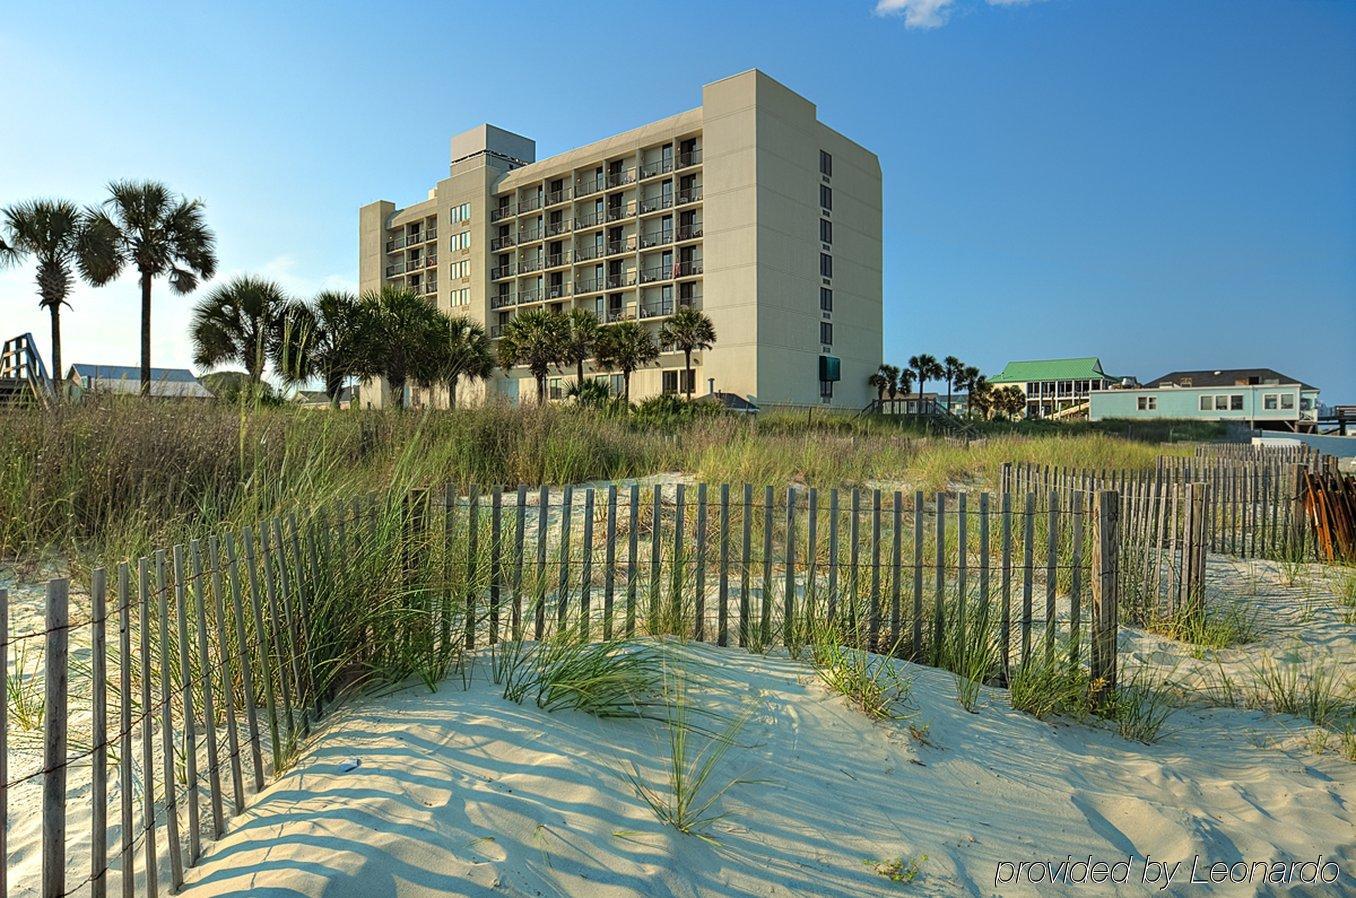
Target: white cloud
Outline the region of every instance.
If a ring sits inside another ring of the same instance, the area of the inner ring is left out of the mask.
[[[876,0],[875,13],[881,16],[903,16],[905,27],[923,29],[934,29],[946,24],[955,7],[955,0]],[[989,6],[1018,6],[1027,5],[1040,0],[984,0]]]

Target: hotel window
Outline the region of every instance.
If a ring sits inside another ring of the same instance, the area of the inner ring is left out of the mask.
[[[820,232],[820,239],[823,244],[832,244],[832,223],[826,219],[821,219],[819,228]]]
[[[823,209],[828,210],[832,210],[832,189],[826,185],[820,185],[820,204]]]
[[[1138,397],[1137,404],[1138,410],[1145,411],[1156,410],[1156,397],[1152,396],[1142,396]]]
[[[1280,394],[1280,405],[1282,410],[1293,410],[1295,407],[1295,398],[1293,394]]]
[[[623,394],[625,387],[623,375],[619,374],[610,375],[610,391],[612,395],[619,396]]]
[[[820,150],[820,171],[822,175],[828,176],[832,176],[832,156],[827,151]]]
[[[831,278],[833,275],[833,267],[832,256],[826,253],[820,253],[820,268],[821,276],[825,278]]]
[[[833,325],[829,322],[820,322],[820,343],[827,345],[831,345],[833,341]]]
[[[1232,394],[1230,397],[1230,409],[1234,411],[1242,411],[1244,407],[1243,399],[1245,398],[1240,394]]]
[[[454,207],[450,210],[451,214],[451,220],[453,223],[470,220],[471,215],[471,206],[468,202]]]
[[[452,305],[457,306],[469,305],[470,301],[470,290],[468,287],[450,291],[450,301]]]
[[[825,287],[820,287],[820,307],[822,311],[832,312],[833,308],[833,292],[831,288]]]
[[[1278,398],[1277,394],[1265,394],[1263,400],[1263,406],[1264,410],[1276,410],[1278,406]]]
[[[833,395],[834,382],[830,381],[820,380],[820,395],[823,400],[831,399]]]
[[[1228,395],[1218,395],[1214,397],[1214,406],[1215,410],[1227,410],[1228,404]]]
[[[453,251],[469,249],[471,244],[471,231],[462,231],[451,236],[451,242],[450,247]]]
[[[1199,407],[1201,411],[1208,411],[1212,410],[1213,402],[1211,395],[1202,395],[1199,400]]]
[[[695,379],[695,370],[682,369],[676,370],[666,370],[662,372],[662,392],[666,394],[675,394],[681,392],[686,392],[693,386]]]

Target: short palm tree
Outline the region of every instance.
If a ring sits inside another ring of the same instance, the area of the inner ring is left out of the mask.
[[[591,310],[577,308],[570,311],[567,317],[567,324],[562,343],[562,362],[575,365],[577,387],[584,383],[584,362],[595,355],[596,344],[600,331],[600,323],[597,317]]]
[[[906,398],[906,410],[907,408],[907,397],[912,392],[914,383],[915,375],[912,370],[906,368],[899,371],[896,382],[898,393]],[[894,399],[896,395],[895,391],[891,390],[891,398]]]
[[[659,337],[660,346],[668,350],[683,351],[685,362],[684,366],[687,398],[692,399],[695,378],[692,372],[691,356],[694,351],[711,349],[717,338],[714,326],[709,317],[699,310],[689,306],[681,308],[661,326]]]
[[[981,383],[987,385],[987,381],[977,367],[966,365],[960,373],[958,383],[967,392],[967,417],[970,417],[970,398],[978,390]]]
[[[261,383],[266,363],[275,353],[280,342],[280,330],[290,302],[276,283],[251,276],[241,276],[215,288],[196,304],[189,331],[193,347],[195,364],[210,368],[235,362],[244,367],[255,389]]]
[[[441,378],[447,385],[449,393],[449,407],[455,409],[458,401],[458,387],[461,380],[484,380],[492,375],[495,363],[492,345],[482,325],[463,316],[444,316],[446,323],[444,339],[439,346],[439,362]]]
[[[397,396],[401,407],[405,407],[406,387],[412,383],[433,384],[441,375],[438,364],[438,347],[446,331],[446,318],[428,302],[406,287],[387,285],[379,290],[366,292],[360,298],[356,314],[353,375],[369,378],[382,377]]]
[[[333,407],[337,407],[341,393],[348,379],[354,375],[359,305],[354,294],[343,291],[321,291],[312,303],[293,302],[284,313],[274,360],[275,368],[287,383],[299,383],[315,377],[320,378]]]
[[[868,376],[867,381],[869,386],[876,391],[878,404],[883,404],[885,395],[891,385],[891,380],[879,370]]]
[[[604,329],[598,341],[597,352],[598,363],[606,369],[618,371],[623,377],[623,400],[629,404],[629,383],[631,374],[643,367],[653,364],[659,359],[659,349],[652,334],[643,324],[633,320],[623,320]]]
[[[963,362],[953,355],[947,355],[942,362],[942,375],[946,382],[947,392],[946,410],[950,414],[952,407],[953,388],[959,388],[960,380],[966,367]]]
[[[941,378],[945,372],[934,356],[927,354],[920,354],[911,357],[908,363],[915,373],[918,381],[918,409],[920,414],[923,410],[923,394],[928,380]]]
[[[183,295],[195,291],[200,279],[210,279],[216,271],[215,236],[205,223],[202,202],[173,195],[163,183],[124,181],[109,184],[110,197],[100,208],[91,210],[87,236],[91,261],[89,277],[98,286],[115,278],[125,264],[135,267],[139,274],[141,298],[141,393],[150,394],[152,284],[155,278],[167,275],[172,292]]]
[[[575,399],[580,406],[603,407],[611,397],[607,382],[601,378],[593,378],[580,383],[571,384],[566,394]]]
[[[0,266],[17,263],[31,255],[37,262],[36,278],[40,306],[49,310],[51,328],[52,379],[55,395],[62,395],[60,385],[64,374],[63,367],[60,316],[62,306],[69,305],[67,298],[74,281],[76,268],[84,275],[91,260],[91,249],[84,237],[88,219],[75,204],[65,200],[37,200],[8,207],[3,211],[4,237],[0,239]]]
[[[526,366],[535,380],[538,405],[546,402],[546,381],[551,367],[561,364],[565,356],[564,345],[569,326],[567,316],[543,309],[534,309],[515,316],[502,326],[497,348],[500,367],[508,371],[517,366]]]

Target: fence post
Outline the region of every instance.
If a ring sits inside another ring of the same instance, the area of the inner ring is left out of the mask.
[[[65,895],[66,781],[68,666],[69,582],[63,578],[49,581],[47,592],[45,650],[44,761],[42,804],[42,895],[46,898],[61,898]]]
[[[1291,487],[1290,530],[1287,554],[1294,559],[1302,558],[1305,546],[1306,516],[1305,504],[1306,482],[1306,467],[1302,464],[1291,465],[1291,473],[1289,480]]]
[[[1098,700],[1116,688],[1118,612],[1118,547],[1120,523],[1120,501],[1116,491],[1103,490],[1097,493],[1095,511],[1096,531],[1093,538],[1091,635],[1090,642],[1091,674],[1094,685],[1094,700]]]

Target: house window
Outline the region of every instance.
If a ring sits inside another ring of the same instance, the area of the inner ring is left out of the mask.
[[[1264,410],[1275,411],[1278,406],[1278,394],[1264,394],[1263,401],[1263,406]]]
[[[832,156],[827,151],[820,150],[820,171],[822,175],[828,176],[832,176]]]
[[[1143,411],[1147,411],[1156,410],[1156,397],[1152,396],[1140,396],[1137,401],[1138,410]]]
[[[833,309],[833,292],[831,288],[825,287],[820,287],[820,306],[821,310],[831,312]]]
[[[1199,406],[1201,411],[1208,411],[1212,410],[1213,404],[1212,397],[1208,395],[1202,395],[1199,400]]]
[[[1227,410],[1228,402],[1228,395],[1218,395],[1214,397],[1214,406],[1215,410]]]
[[[833,341],[833,325],[829,322],[820,322],[820,343],[827,345],[831,345]]]
[[[1244,397],[1240,394],[1232,394],[1230,397],[1230,409],[1233,411],[1241,411],[1244,407]]]
[[[548,383],[548,395],[551,400],[559,400],[563,399],[564,395],[561,378],[551,378]]]
[[[623,375],[619,374],[614,374],[610,376],[610,391],[612,395],[619,396],[623,394],[625,385]]]
[[[695,378],[695,370],[679,369],[662,371],[662,392],[666,394],[675,394],[681,392],[686,392],[694,386]]]
[[[831,278],[833,275],[833,265],[832,256],[826,253],[820,253],[820,268],[821,276],[825,278]]]
[[[820,219],[820,239],[823,244],[832,244],[832,222],[826,219]]]
[[[823,400],[831,399],[833,395],[834,382],[832,381],[820,380],[820,395]]]
[[[820,204],[823,209],[828,210],[832,210],[832,189],[826,185],[820,185]]]
[[[1295,407],[1295,398],[1293,394],[1280,394],[1280,405],[1282,410],[1293,410]]]

